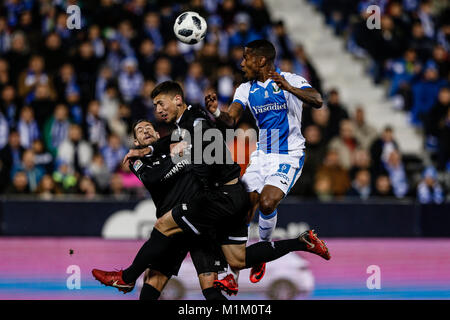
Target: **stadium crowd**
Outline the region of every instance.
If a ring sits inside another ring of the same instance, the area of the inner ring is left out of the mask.
[[[301,178],[292,191],[293,195],[316,198],[321,201],[346,198],[359,199],[386,197],[397,199],[412,197],[423,203],[444,202],[446,186],[438,181],[438,171],[432,166],[425,168],[419,179],[406,170],[395,137],[395,128],[386,127],[382,132],[377,132],[364,117],[364,109],[360,107],[351,115],[336,90],[322,91],[320,79],[301,45],[292,43],[282,21],[273,21],[263,0],[193,0],[189,1],[101,0],[4,0],[0,6],[0,194],[15,195],[34,195],[42,199],[51,199],[58,195],[78,194],[90,200],[102,194],[121,199],[147,196],[139,181],[121,161],[132,144],[131,123],[140,118],[150,118],[163,136],[170,128],[160,122],[155,114],[150,94],[155,85],[166,80],[177,80],[184,86],[186,103],[203,105],[204,93],[211,88],[216,89],[221,106],[227,105],[233,97],[234,89],[244,80],[240,69],[243,47],[247,42],[260,38],[269,39],[277,48],[277,64],[282,70],[300,74],[324,95],[326,107],[319,109],[304,108],[302,129],[306,140],[307,156]],[[403,41],[389,40],[405,46],[381,53],[382,59],[365,47],[378,66],[376,76],[393,80],[390,92],[403,98],[402,108],[412,111],[426,125],[426,133],[435,144],[437,170],[448,170],[448,135],[450,124],[448,78],[449,25],[435,22],[435,16],[419,11],[427,2],[412,8],[399,4],[401,11],[399,18],[392,13],[383,14],[382,23],[396,29],[401,24]],[[199,12],[208,21],[208,32],[204,43],[191,46],[177,42],[172,28],[175,17],[187,10]],[[353,48],[363,49],[364,45],[358,42],[355,22],[350,18],[364,1],[353,1],[353,8],[348,5],[335,6],[336,1],[313,1],[323,9],[339,35],[348,29],[352,35]],[[74,4],[81,8],[81,29],[68,30],[66,8]],[[247,111],[238,126],[244,130],[255,128],[253,116]],[[394,2],[380,1],[386,13],[393,11]],[[240,148],[246,143],[245,137],[238,137],[230,143]],[[412,30],[422,28],[421,39],[411,38]],[[249,152],[254,149],[255,141],[247,141],[249,148],[242,147]],[[345,18],[337,22],[337,12]],[[388,41],[381,33],[379,41]]]

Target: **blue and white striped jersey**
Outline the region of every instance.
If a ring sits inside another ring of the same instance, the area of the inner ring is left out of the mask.
[[[241,104],[244,109],[249,106],[259,128],[258,149],[266,153],[274,153],[294,155],[298,155],[304,148],[305,140],[301,132],[301,128],[302,110],[303,102],[294,95],[286,91],[280,89],[272,79],[268,79],[264,83],[254,80],[241,84],[236,90],[233,101]],[[278,68],[276,71],[282,75],[292,86],[299,88],[311,88],[306,79],[298,75],[286,72],[281,72]]]

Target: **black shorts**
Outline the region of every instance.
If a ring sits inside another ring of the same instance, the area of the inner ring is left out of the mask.
[[[183,262],[189,251],[192,259],[192,261],[198,274],[209,272],[223,272],[227,270],[227,263],[220,247],[210,241],[205,241],[204,237],[199,237],[184,233],[173,235],[174,239],[170,248],[165,256],[149,266],[152,269],[160,272],[169,278],[172,276],[177,276]]]
[[[177,225],[183,229],[187,233],[199,235],[206,235],[214,238],[215,241],[220,244],[237,244],[246,243],[248,236],[247,216],[250,204],[248,195],[243,185],[240,181],[233,185],[225,185],[207,192],[202,192],[188,202],[175,207],[172,211],[172,215]]]

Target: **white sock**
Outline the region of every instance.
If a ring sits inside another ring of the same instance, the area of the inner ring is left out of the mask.
[[[238,280],[240,272],[238,269],[234,269],[230,267],[229,269],[231,274],[233,275],[236,282],[238,282]]]
[[[264,215],[259,211],[259,232],[260,240],[263,241],[270,241],[272,237],[273,229],[274,231],[277,221],[277,210],[276,210],[270,214],[266,216]]]

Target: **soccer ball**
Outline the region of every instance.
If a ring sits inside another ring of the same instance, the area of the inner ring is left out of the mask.
[[[181,42],[189,44],[195,44],[201,41],[205,37],[207,28],[207,24],[205,19],[197,13],[192,11],[188,11],[181,14],[176,18],[173,29],[176,36]]]

